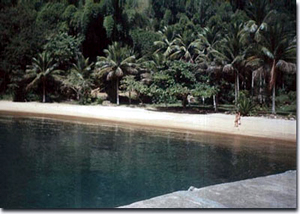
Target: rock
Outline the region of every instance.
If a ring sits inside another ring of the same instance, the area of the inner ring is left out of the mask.
[[[194,186],[190,186],[188,190],[189,191],[194,191],[196,188]]]
[[[106,100],[102,102],[102,105],[106,106],[110,106],[111,104],[111,102],[107,100]]]

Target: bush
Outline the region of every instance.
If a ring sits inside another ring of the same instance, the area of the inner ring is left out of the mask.
[[[297,101],[297,92],[295,91],[290,91],[288,94],[288,96],[291,102],[293,103]]]
[[[253,112],[255,108],[255,104],[253,104],[250,98],[248,98],[246,93],[240,92],[238,102],[238,111],[240,112],[242,116],[247,116],[252,113],[253,113]]]
[[[0,94],[0,100],[8,100],[12,101],[13,99],[13,94]]]
[[[296,97],[297,95],[295,91],[291,91],[288,93],[284,92],[280,93],[279,94],[276,98],[276,105],[285,105],[296,104],[296,99],[297,99]]]
[[[96,103],[102,105],[102,104],[104,100],[100,97],[99,97],[96,99]]]
[[[78,103],[81,105],[87,105],[92,103],[92,98],[89,96],[85,96],[81,97]]]

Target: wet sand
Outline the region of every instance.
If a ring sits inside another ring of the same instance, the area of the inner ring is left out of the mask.
[[[273,119],[258,117],[242,117],[240,126],[235,128],[234,123],[235,115],[229,115],[217,113],[211,114],[188,114],[170,113],[153,111],[140,108],[105,106],[86,106],[56,103],[42,103],[34,102],[20,103],[8,101],[0,101],[0,112],[3,114],[9,114],[13,113],[17,114],[21,114],[29,116],[42,116],[58,118],[65,118],[75,120],[79,120],[84,119],[109,121],[139,126],[143,126],[190,131],[197,132],[210,132],[222,134],[230,134],[244,136],[264,138],[283,140],[292,142],[296,142],[296,121],[280,119]]]

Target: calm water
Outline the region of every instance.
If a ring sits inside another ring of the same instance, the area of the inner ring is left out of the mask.
[[[0,116],[0,207],[7,208],[100,208],[122,206],[140,200],[180,190],[186,190],[191,186],[200,187],[282,172],[296,168],[296,145],[285,146],[286,142],[273,142],[269,140],[260,140],[248,138],[223,136],[208,134],[177,133],[168,131],[159,131],[122,126],[115,124],[84,124],[48,119],[32,119],[9,116]]]

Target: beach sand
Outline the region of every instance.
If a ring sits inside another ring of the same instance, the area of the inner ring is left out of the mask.
[[[78,120],[81,118],[118,122],[146,126],[182,130],[213,132],[223,134],[231,134],[245,136],[257,137],[284,140],[296,142],[296,121],[280,119],[272,119],[260,117],[242,117],[240,127],[234,127],[234,123],[235,115],[229,115],[217,113],[211,114],[194,114],[172,113],[161,112],[143,109],[141,108],[106,106],[96,105],[98,106],[86,106],[57,103],[46,103],[30,102],[22,103],[7,101],[0,101],[0,111],[2,114],[11,113],[19,113],[31,115],[51,117],[67,117],[74,120]]]

